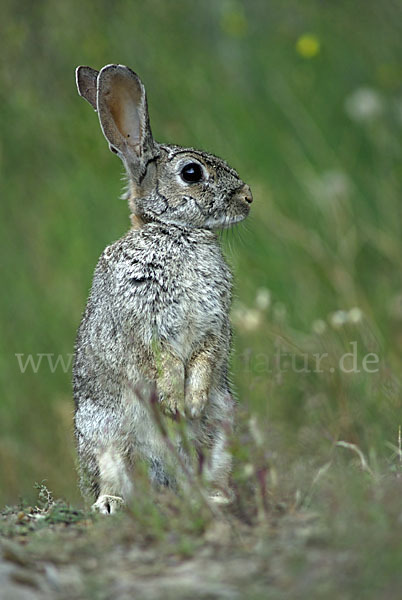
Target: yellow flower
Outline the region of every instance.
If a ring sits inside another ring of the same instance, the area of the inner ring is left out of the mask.
[[[320,41],[315,35],[311,34],[304,34],[300,36],[296,43],[296,49],[299,54],[304,58],[308,58],[309,59],[317,56],[320,51]]]

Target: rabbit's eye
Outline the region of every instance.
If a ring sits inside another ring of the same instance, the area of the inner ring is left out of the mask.
[[[198,163],[189,163],[184,166],[181,171],[180,174],[183,180],[188,183],[196,183],[200,182],[203,178],[203,171],[201,167]]]

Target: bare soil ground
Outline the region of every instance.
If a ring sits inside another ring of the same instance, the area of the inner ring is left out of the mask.
[[[306,598],[367,597],[354,594],[355,582],[361,575],[360,557],[356,552],[337,549],[332,546],[330,533],[318,514],[308,511],[274,511],[262,522],[247,523],[236,512],[236,507],[206,519],[198,527],[175,526],[175,502],[163,497],[161,505],[172,522],[168,528],[145,527],[130,510],[111,517],[94,516],[57,501],[44,508],[21,507],[9,508],[1,514],[0,561],[0,596],[2,600],[66,599],[72,600],[85,598],[127,600],[135,597],[146,600],[167,599]],[[401,598],[394,583],[381,598]]]
[[[3,600],[27,600],[39,598],[115,598],[121,600],[135,597],[147,599],[168,598],[257,598],[269,596],[276,598],[294,596],[304,588],[324,586],[328,570],[349,561],[348,557],[336,554],[323,546],[325,535],[315,514],[298,512],[274,518],[260,529],[247,525],[231,514],[222,512],[222,517],[211,521],[203,532],[188,539],[173,532],[158,539],[141,533],[136,540],[136,527],[130,512],[107,518],[94,517],[68,507],[62,503],[57,504],[46,513],[31,508],[6,510],[2,515],[2,527],[0,572],[1,596]],[[306,564],[299,578],[293,578],[286,564],[298,560],[305,554]]]

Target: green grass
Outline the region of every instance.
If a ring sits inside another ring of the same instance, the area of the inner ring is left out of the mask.
[[[402,79],[401,7],[395,1],[319,2],[208,1],[90,2],[6,2],[2,7],[3,60],[1,64],[0,231],[2,270],[0,361],[0,503],[35,502],[34,482],[46,479],[55,496],[78,504],[72,422],[71,372],[58,367],[53,374],[45,358],[37,373],[20,371],[16,354],[70,354],[98,256],[107,244],[123,235],[129,226],[127,206],[120,199],[122,167],[108,150],[95,114],[76,94],[73,68],[82,63],[96,68],[117,61],[136,69],[146,84],[153,132],[157,140],[204,148],[227,159],[252,188],[255,199],[248,222],[221,237],[235,276],[233,379],[240,403],[238,432],[233,446],[242,520],[253,519],[254,512],[284,510],[287,519],[302,509],[319,513],[324,522],[328,551],[357,555],[358,584],[345,579],[356,598],[379,585],[391,599],[397,574],[401,453],[398,432],[401,425],[402,277],[401,185]],[[359,372],[345,373],[338,367],[342,356],[353,349],[355,342]],[[336,445],[340,441],[355,445],[365,455],[370,472],[362,470],[357,450]],[[362,368],[364,357],[374,352],[378,359],[373,374]],[[309,565],[295,549],[294,572],[309,572]],[[195,532],[183,540],[183,552],[191,552]],[[315,354],[326,354],[317,370]],[[266,480],[266,491],[257,493],[262,478]]]

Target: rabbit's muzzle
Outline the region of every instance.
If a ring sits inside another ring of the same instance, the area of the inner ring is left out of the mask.
[[[231,200],[229,206],[229,214],[234,217],[234,223],[247,217],[250,211],[250,206],[253,200],[252,192],[248,184],[244,184],[235,190],[231,197]]]
[[[243,199],[246,203],[250,204],[253,202],[253,198],[251,190],[249,186],[250,185],[244,184],[236,194],[239,197]]]

